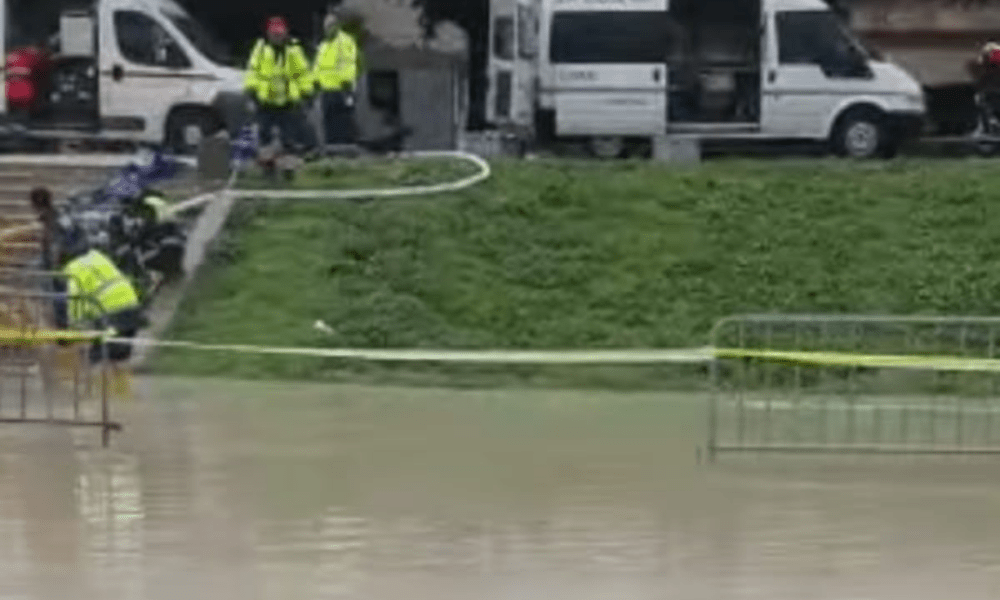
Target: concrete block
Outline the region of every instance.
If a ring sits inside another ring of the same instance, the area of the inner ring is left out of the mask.
[[[698,164],[701,160],[701,142],[696,138],[664,135],[653,137],[653,157],[654,161],[681,164]]]
[[[447,100],[455,97],[452,89],[453,77],[451,71],[438,69],[409,69],[400,71],[401,120],[412,128],[412,134],[404,141],[405,149],[411,151],[434,150],[450,150],[456,147],[455,116],[453,103]]]
[[[230,137],[226,131],[222,131],[217,134],[203,139],[199,149],[197,165],[199,176],[203,181],[225,181],[230,174]]]
[[[458,141],[459,149],[487,158],[506,157],[517,157],[524,154],[521,142],[513,136],[494,131],[486,132],[464,132]]]

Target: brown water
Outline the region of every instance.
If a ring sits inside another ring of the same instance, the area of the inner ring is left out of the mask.
[[[714,466],[695,465],[695,446],[703,441],[702,410],[696,397],[572,392],[472,392],[205,382],[157,381],[142,400],[119,412],[127,426],[107,450],[100,449],[95,432],[11,427],[0,428],[0,598],[247,599],[352,598],[371,600],[571,599],[774,600],[1000,599],[1000,470],[989,461],[802,459],[726,459]]]

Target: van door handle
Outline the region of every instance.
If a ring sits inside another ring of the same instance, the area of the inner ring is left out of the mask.
[[[112,68],[111,76],[114,81],[121,81],[124,76],[124,72],[123,67],[119,64],[115,64]]]
[[[773,83],[776,79],[776,71],[774,70],[769,70],[768,72],[767,79],[769,83]]]
[[[661,78],[661,73],[659,69],[658,68],[653,70],[653,78],[654,82],[659,82]]]

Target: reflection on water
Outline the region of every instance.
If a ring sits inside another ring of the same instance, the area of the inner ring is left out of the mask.
[[[1000,599],[1000,469],[987,461],[818,459],[727,459],[717,466],[696,466],[694,449],[702,437],[701,409],[695,397],[567,392],[469,392],[172,381],[151,383],[144,400],[120,410],[127,429],[104,451],[95,432],[9,427],[0,430],[0,594],[4,598],[160,598],[569,599],[884,599]]]

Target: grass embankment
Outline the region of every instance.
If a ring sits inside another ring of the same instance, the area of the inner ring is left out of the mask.
[[[811,161],[718,161],[690,170],[674,170],[653,164],[549,161],[497,163],[491,181],[464,192],[432,197],[367,202],[245,201],[234,210],[225,235],[184,304],[170,334],[171,338],[218,343],[344,347],[512,348],[603,348],[695,346],[705,344],[710,326],[721,316],[748,311],[893,313],[1000,314],[1000,211],[996,207],[1000,178],[996,163],[976,160],[867,162]],[[164,351],[156,366],[162,372],[206,375],[332,379],[401,377],[404,369],[342,362],[180,351]],[[471,173],[469,166],[435,162],[350,167],[305,172],[295,187],[376,187],[440,182]],[[643,377],[619,377],[622,369],[575,368],[546,369],[547,377],[584,384],[659,385],[674,369],[643,369]],[[537,369],[406,366],[404,373],[443,374],[452,382],[467,374],[540,374]],[[336,328],[332,336],[311,329],[318,318]]]

